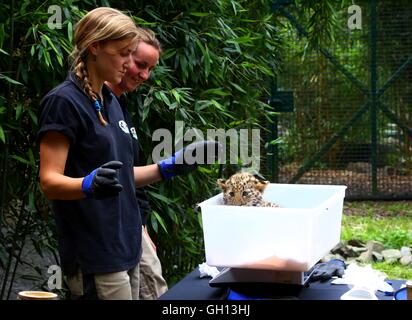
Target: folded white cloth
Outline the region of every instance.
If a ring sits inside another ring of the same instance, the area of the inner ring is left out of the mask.
[[[354,261],[347,266],[342,278],[335,278],[331,283],[334,284],[344,284],[351,285],[355,287],[359,287],[374,291],[375,292],[376,290],[384,292],[393,292],[394,290],[390,284],[385,281],[387,275],[381,271],[373,269],[370,264],[363,267],[358,265]]]
[[[203,264],[199,264],[200,278],[207,277],[209,277],[208,276],[213,278],[219,274],[220,273],[216,267],[212,267],[206,264],[207,263],[201,263]]]
[[[379,300],[374,292],[375,291],[366,288],[360,287],[355,286],[347,292],[341,296],[341,300]]]

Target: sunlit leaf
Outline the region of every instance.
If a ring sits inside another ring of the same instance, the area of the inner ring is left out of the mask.
[[[4,143],[6,142],[5,138],[5,134],[1,125],[0,126],[0,140]]]
[[[21,103],[17,103],[16,109],[16,113],[15,118],[17,120],[19,119],[22,113],[23,109],[23,104]]]
[[[189,16],[190,15],[197,17],[203,17],[211,15],[209,13],[201,12],[189,12]]]
[[[38,123],[37,116],[30,108],[28,111],[29,115],[32,120],[37,126]]]
[[[162,227],[165,232],[168,233],[168,231],[165,223],[162,217],[154,210],[153,209],[152,213],[155,217],[156,219]]]
[[[158,199],[167,204],[172,204],[174,201],[158,193],[150,191],[148,191],[149,194],[154,197]]]
[[[0,80],[4,80],[10,83],[18,85],[23,85],[23,84],[17,81],[12,79],[9,77],[5,75],[0,73]]]
[[[19,156],[15,155],[10,155],[10,158],[14,159],[22,163],[29,165],[31,165],[31,162]]]

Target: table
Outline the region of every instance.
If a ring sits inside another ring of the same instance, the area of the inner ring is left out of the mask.
[[[300,300],[339,300],[342,295],[351,288],[346,285],[332,285],[330,281],[322,283],[317,281],[311,283],[306,287],[294,285],[252,285],[240,285],[231,287],[237,291],[249,295],[257,292],[265,294],[269,299]],[[158,300],[225,300],[229,292],[229,287],[213,287],[209,286],[210,277],[202,278],[199,277],[200,273],[198,267],[173,286],[164,294]],[[405,280],[389,280],[394,290],[398,290]],[[379,300],[393,300],[393,296],[388,296],[383,293],[378,291],[376,294]]]

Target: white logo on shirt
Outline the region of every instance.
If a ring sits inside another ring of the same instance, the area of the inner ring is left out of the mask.
[[[136,128],[132,127],[131,126],[130,131],[134,139],[138,140],[137,134],[135,129]]]
[[[125,121],[124,120],[120,120],[119,122],[119,126],[122,130],[124,132],[128,134],[130,133],[129,129]]]

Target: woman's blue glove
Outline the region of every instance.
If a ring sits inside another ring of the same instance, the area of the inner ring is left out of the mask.
[[[310,280],[312,281],[316,281],[320,280],[322,282],[326,281],[330,279],[334,276],[342,277],[346,268],[346,265],[344,261],[338,259],[334,259],[327,262],[323,263],[316,264],[313,268],[313,273]]]
[[[161,174],[164,179],[169,179],[175,176],[185,174],[194,171],[198,164],[210,164],[215,162],[223,151],[223,147],[219,142],[213,141],[198,141],[190,144],[184,148],[178,151],[169,158],[159,161],[158,164]],[[200,159],[199,163],[194,161],[187,161],[190,160]]]
[[[116,170],[122,167],[123,163],[118,161],[111,161],[104,164],[100,167],[94,170],[82,180],[82,189],[88,198],[103,199],[117,196],[121,192],[123,188],[119,182],[117,178],[117,172]]]

